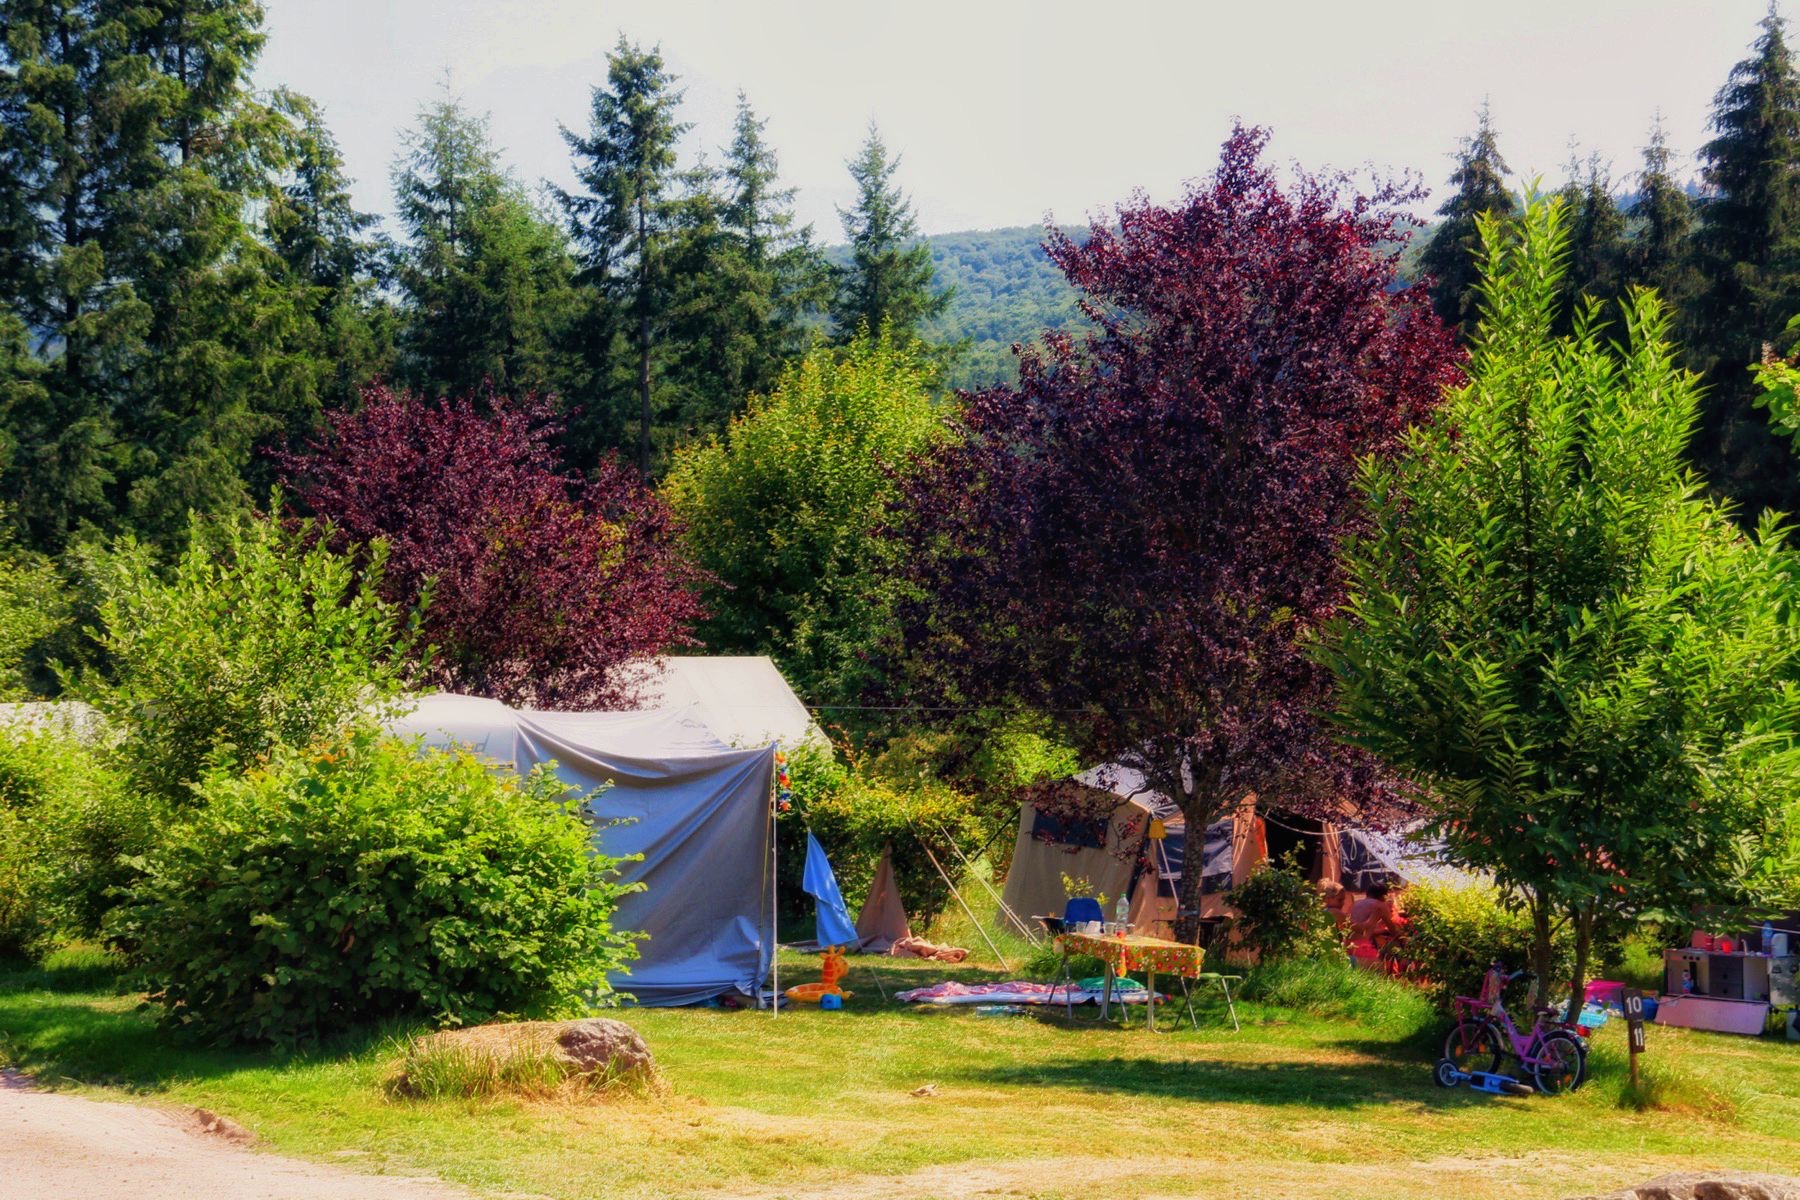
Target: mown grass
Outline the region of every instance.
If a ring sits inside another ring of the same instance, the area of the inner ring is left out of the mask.
[[[1651,1039],[1651,1096],[1627,1096],[1620,1027],[1599,1033],[1593,1083],[1567,1099],[1503,1099],[1435,1088],[1428,1070],[1438,1029],[1416,998],[1384,980],[1332,974],[1334,968],[1284,968],[1247,979],[1242,1033],[1233,1033],[1216,994],[1200,1000],[1201,1029],[1156,1035],[1048,1013],[1013,1020],[882,1003],[880,993],[950,977],[973,981],[1007,975],[989,961],[961,966],[852,958],[854,999],[845,1011],[628,1010],[620,1014],[650,1041],[671,1091],[574,1106],[507,1097],[396,1101],[384,1089],[408,1027],[364,1031],[295,1056],[171,1043],[129,997],[113,994],[105,962],[68,954],[38,967],[0,968],[0,1054],[60,1086],[121,1088],[157,1102],[205,1107],[246,1125],[272,1150],[338,1160],[372,1172],[432,1172],[477,1191],[558,1197],[777,1196],[932,1197],[980,1190],[1048,1198],[1146,1194],[1248,1197],[1562,1197],[1615,1188],[1680,1166],[1800,1163],[1800,1047],[1656,1028]],[[784,955],[784,981],[814,977],[817,959]]]

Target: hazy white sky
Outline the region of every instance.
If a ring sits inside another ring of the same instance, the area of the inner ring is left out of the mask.
[[[1516,172],[1560,178],[1572,138],[1611,161],[1619,177],[1635,171],[1652,113],[1659,109],[1683,166],[1701,141],[1712,96],[1754,36],[1767,0],[1513,0],[1501,5],[1454,0],[1084,0],[889,0],[660,0],[267,0],[269,37],[258,80],[297,88],[322,102],[347,158],[363,208],[389,211],[389,170],[404,129],[446,76],[472,109],[491,113],[495,136],[521,179],[565,181],[569,163],[556,123],[585,127],[591,85],[604,80],[605,53],[620,36],[661,47],[686,88],[690,151],[724,144],[740,87],[763,117],[802,213],[829,242],[841,237],[835,207],[850,195],[845,165],[872,118],[903,158],[902,177],[926,233],[1084,218],[1142,189],[1163,200],[1209,170],[1234,115],[1273,128],[1273,155],[1309,166],[1413,168],[1440,192],[1453,149],[1489,96],[1504,155]]]

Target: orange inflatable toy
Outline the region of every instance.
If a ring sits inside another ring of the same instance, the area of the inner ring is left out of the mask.
[[[855,993],[840,988],[838,984],[848,973],[849,969],[841,945],[826,948],[821,961],[822,978],[820,982],[797,985],[786,990],[785,994],[789,1000],[797,1002],[818,1003],[824,995],[835,995],[845,999],[852,997]]]

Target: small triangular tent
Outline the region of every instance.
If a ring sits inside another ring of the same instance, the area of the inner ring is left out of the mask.
[[[911,937],[910,927],[893,868],[890,848],[885,848],[856,923],[856,931],[865,951],[873,953],[883,953],[896,942]]]

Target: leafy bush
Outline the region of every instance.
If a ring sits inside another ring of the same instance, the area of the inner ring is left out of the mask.
[[[1510,971],[1529,967],[1533,933],[1527,913],[1506,907],[1495,889],[1477,887],[1460,889],[1417,883],[1402,892],[1401,907],[1409,928],[1406,957],[1422,966],[1433,994],[1442,1001],[1455,994],[1478,995],[1484,974],[1494,960],[1502,961]],[[1553,980],[1541,981],[1544,989],[1566,979],[1573,962],[1573,938],[1565,932],[1553,941]]]
[[[378,598],[384,556],[378,551],[364,565],[326,549],[309,524],[288,528],[261,519],[235,518],[216,529],[198,528],[166,582],[147,549],[127,539],[101,560],[98,642],[110,662],[110,678],[90,671],[78,689],[119,731],[118,757],[134,787],[177,803],[190,799],[190,786],[213,765],[247,765],[277,744],[302,745],[336,732],[367,705],[398,690],[397,642],[403,632],[397,611]]]
[[[215,771],[197,788],[203,801],[156,849],[110,929],[169,1025],[224,1041],[303,1042],[343,1025],[388,1016],[424,1016],[442,1023],[473,1023],[504,1014],[559,1016],[607,998],[607,975],[635,955],[632,937],[614,932],[609,921],[621,891],[612,860],[590,854],[590,828],[564,803],[565,789],[552,773],[539,770],[523,782],[494,772],[470,752],[421,752],[409,744],[359,729],[336,741],[304,751],[282,749],[246,775]]]
[[[12,729],[0,733],[0,953],[16,953],[52,935],[94,936],[119,887],[133,877],[129,858],[149,848],[160,826],[155,804],[131,795],[93,749],[67,733],[53,729]]]
[[[926,851],[955,876],[961,864],[956,849],[968,853],[985,840],[972,797],[932,778],[901,784],[840,762],[828,750],[808,747],[795,753],[789,766],[794,806],[782,821],[780,874],[792,919],[811,916],[811,900],[786,884],[800,880],[806,828],[814,832],[827,852],[852,913],[866,894],[885,847],[890,847],[900,893],[917,931],[952,901]]]
[[[0,701],[16,699],[30,692],[29,677],[33,672],[35,652],[68,621],[69,595],[51,560],[17,546],[11,535],[0,528]],[[7,516],[0,510],[0,521]]]
[[[1333,918],[1324,907],[1320,893],[1293,861],[1276,864],[1265,863],[1225,896],[1226,902],[1238,911],[1230,926],[1239,944],[1256,952],[1259,961],[1270,962],[1290,958],[1309,958],[1338,953],[1342,949]]]

